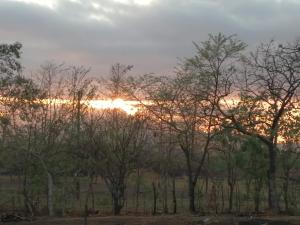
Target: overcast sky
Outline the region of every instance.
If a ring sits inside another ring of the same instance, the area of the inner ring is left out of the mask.
[[[28,72],[36,70],[38,66],[46,61],[64,62],[68,64],[81,65],[92,68],[92,76],[107,74],[112,63],[119,62],[126,64],[131,64],[135,66],[134,73],[139,74],[152,72],[157,73],[170,73],[180,58],[194,55],[193,41],[200,42],[207,39],[207,34],[221,32],[227,34],[238,34],[239,38],[243,40],[252,46],[262,41],[266,41],[272,38],[282,41],[293,41],[300,33],[300,0],[0,0],[0,31],[2,44],[18,41],[23,44],[23,57],[22,61]]]

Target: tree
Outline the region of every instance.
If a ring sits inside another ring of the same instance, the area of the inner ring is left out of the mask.
[[[300,116],[298,112],[298,108],[285,113],[284,121],[279,132],[280,139],[281,139],[278,147],[279,149],[279,166],[282,170],[283,177],[283,181],[282,186],[284,203],[285,207],[285,211],[291,213],[294,209],[290,207],[294,202],[291,193],[291,187],[290,182],[292,178],[293,171],[297,169],[297,164],[300,155],[299,151],[300,131]]]
[[[13,44],[0,44],[0,74],[2,79],[5,78],[2,82],[16,75],[18,75],[21,70],[21,65],[19,61],[21,54],[22,43],[17,42]]]
[[[238,179],[238,165],[239,157],[238,157],[241,145],[242,139],[242,137],[234,132],[234,130],[226,129],[224,129],[219,138],[219,143],[220,147],[219,148],[222,154],[222,156],[221,156],[224,161],[226,165],[227,177],[227,183],[229,187],[229,205],[228,212],[232,214],[234,192]]]
[[[148,111],[157,121],[161,121],[172,129],[177,135],[178,143],[186,159],[189,193],[189,208],[191,212],[195,212],[195,187],[207,155],[211,143],[214,137],[219,131],[220,126],[218,116],[217,104],[220,96],[226,96],[231,86],[230,77],[235,71],[234,63],[240,52],[245,48],[245,44],[234,37],[236,36],[227,36],[220,34],[215,35],[209,35],[209,39],[200,45],[195,44],[197,53],[194,57],[186,59],[178,68],[175,77],[158,77],[147,75],[138,80],[133,81],[133,85],[127,89]]]
[[[292,196],[291,193],[291,182],[292,178],[293,170],[297,170],[297,162],[299,162],[299,158],[300,154],[298,150],[299,148],[298,143],[296,143],[288,142],[283,145],[280,152],[280,162],[279,160],[282,169],[283,175],[283,185],[282,183],[283,196],[285,211],[289,213],[293,212],[293,207],[290,207],[294,205],[295,205],[295,201]]]
[[[17,98],[22,96],[19,95],[25,94],[24,86],[33,84],[31,82],[20,75],[21,71],[21,65],[19,61],[21,54],[21,49],[22,45],[19,43],[15,43],[13,44],[1,44],[0,47],[0,85],[1,105],[6,106],[8,111],[15,111],[18,105],[13,101]]]
[[[23,177],[23,194],[26,211],[32,215],[34,211],[35,206],[32,200],[32,195],[28,189],[30,188],[28,184],[34,180],[29,181],[29,174],[33,175],[32,171],[36,165],[31,159],[32,141],[33,134],[32,129],[28,129],[32,123],[32,119],[34,119],[35,111],[39,109],[41,105],[37,101],[41,95],[41,91],[35,84],[33,80],[25,78],[22,74],[22,68],[19,61],[21,54],[21,49],[22,45],[19,43],[15,43],[10,45],[6,44],[0,45],[0,93],[1,97],[0,99],[2,110],[1,116],[2,126],[3,124],[2,146],[4,151],[2,153],[6,160],[5,165],[11,172]]]
[[[143,148],[142,147],[145,143],[144,117],[136,115],[134,116],[129,116],[123,112],[115,110],[112,112],[108,112],[106,115],[102,125],[103,126],[102,135],[102,145],[100,152],[101,159],[99,165],[99,171],[107,186],[112,196],[113,208],[114,215],[120,214],[125,202],[125,197],[126,183],[129,176],[135,169],[139,157]]]
[[[22,44],[17,42],[13,44],[1,44],[0,47],[0,92],[1,98],[0,100],[2,105],[6,105],[12,110],[19,106],[15,100],[22,97],[24,98],[29,97],[29,98],[32,96],[26,96],[26,85],[30,89],[29,87],[33,84],[31,80],[25,78],[21,75],[22,69],[21,65],[19,60],[21,56],[21,52]]]
[[[146,128],[146,118],[142,112],[134,115],[128,115],[120,109],[113,109],[105,111],[99,132],[97,136],[94,140],[97,147],[98,145],[99,161],[98,167],[100,175],[104,180],[112,196],[113,209],[113,213],[117,215],[120,214],[125,202],[126,183],[129,176],[136,168],[138,159],[139,159],[145,143],[147,135]],[[124,97],[124,93],[122,92],[122,88],[127,72],[131,70],[132,66],[126,66],[118,63],[112,66],[110,79],[106,81],[106,95],[112,99],[120,98]]]
[[[52,63],[49,63],[42,66],[40,72],[40,89],[42,93],[38,100],[40,107],[36,110],[30,112],[29,117],[31,117],[28,122],[28,128],[31,133],[32,131],[32,142],[30,152],[31,156],[37,161],[39,162],[46,178],[47,182],[47,200],[48,216],[54,216],[54,192],[55,194],[54,180],[58,174],[61,174],[63,169],[63,163],[67,156],[63,150],[64,132],[68,114],[68,105],[60,101],[64,96],[65,90],[64,83],[62,79],[65,68],[61,65],[56,65]]]
[[[92,110],[90,107],[89,102],[95,95],[96,89],[96,85],[93,84],[94,79],[86,77],[90,70],[85,68],[82,66],[70,66],[67,71],[68,75],[67,86],[67,91],[66,95],[69,100],[69,114],[67,120],[67,133],[66,137],[67,141],[66,147],[71,158],[73,162],[73,165],[70,172],[73,175],[75,187],[75,196],[77,200],[81,203],[81,197],[80,192],[81,188],[80,181],[79,177],[85,174],[87,174],[89,178],[90,182],[92,182],[93,178],[91,170],[95,170],[90,165],[90,157],[89,153],[94,149],[87,148],[88,139],[86,131],[90,133],[89,126],[89,116],[91,116]],[[86,202],[89,195],[89,191],[86,198]]]
[[[261,196],[261,192],[266,181],[266,174],[268,161],[266,147],[258,138],[248,137],[243,141],[239,155],[238,160],[239,169],[240,167],[244,171],[245,177],[250,180],[249,185],[252,181],[253,187],[253,193],[254,209],[257,214],[260,210]]]
[[[163,206],[163,213],[169,213],[169,201],[168,201],[170,181],[171,180],[172,211],[173,215],[177,213],[176,179],[185,173],[185,166],[180,163],[184,158],[181,151],[178,146],[177,137],[176,132],[172,132],[172,129],[168,128],[164,123],[150,122],[149,128],[153,134],[151,150],[152,153],[150,157],[148,157],[150,166],[149,166],[154,173],[159,174],[160,179],[158,187],[162,187],[157,191],[161,191],[160,196],[162,200]],[[156,202],[156,188],[154,180],[153,185],[154,203]],[[153,214],[157,213],[154,209],[157,205],[153,204]]]
[[[231,122],[232,127],[245,134],[259,139],[268,147],[269,157],[268,181],[269,197],[269,207],[273,212],[278,212],[279,208],[276,182],[277,174],[277,162],[278,142],[280,131],[285,122],[285,115],[294,116],[288,113],[294,111],[298,104],[300,80],[300,41],[294,43],[285,45],[278,45],[273,41],[267,44],[263,44],[253,53],[248,58],[244,57],[244,80],[243,85],[234,90],[233,88],[224,96],[219,95],[218,106],[220,111],[226,119]],[[238,104],[231,104],[238,101]],[[239,99],[237,100],[237,94]]]
[[[34,102],[39,106],[32,109],[28,108],[28,112],[23,113],[24,123],[21,124],[25,129],[28,136],[28,153],[32,161],[36,161],[43,172],[40,176],[40,178],[45,177],[47,190],[47,206],[49,216],[54,216],[54,202],[56,190],[55,183],[59,177],[69,172],[67,164],[70,160],[71,153],[67,150],[65,142],[71,129],[68,129],[72,119],[73,105],[71,100],[65,99],[73,88],[74,85],[68,79],[87,73],[85,69],[72,67],[67,67],[63,64],[59,65],[52,63],[42,65],[37,78],[40,92],[40,94]]]
[[[32,216],[36,213],[37,207],[37,202],[38,194],[41,190],[41,182],[40,178],[42,173],[36,171],[41,171],[41,167],[35,158],[33,158],[31,153],[33,148],[34,142],[34,135],[33,128],[35,124],[35,118],[36,114],[35,111],[40,107],[37,103],[33,108],[28,102],[29,101],[24,101],[23,107],[17,109],[15,114],[9,118],[9,125],[10,129],[9,132],[9,136],[6,140],[6,144],[5,151],[3,155],[5,160],[5,166],[11,174],[17,175],[22,184],[22,190],[20,190],[23,196],[25,212]],[[17,115],[23,115],[20,117]]]

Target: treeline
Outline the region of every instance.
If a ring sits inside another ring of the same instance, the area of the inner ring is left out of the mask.
[[[113,214],[120,214],[129,201],[134,202],[130,211],[140,212],[142,206],[141,199],[151,205],[151,213],[179,213],[179,201],[182,206],[185,192],[189,202],[183,206],[193,213],[219,213],[258,212],[265,211],[295,213],[299,212],[299,149],[300,126],[299,122],[300,72],[300,41],[280,45],[274,41],[261,45],[252,53],[247,52],[245,43],[233,36],[209,35],[208,40],[195,45],[196,55],[182,60],[171,76],[146,75],[135,77],[130,76],[131,67],[117,63],[112,66],[110,76],[100,80],[89,78],[89,68],[46,63],[29,79],[19,62],[21,47],[20,43],[0,45],[0,92],[1,110],[0,123],[1,169],[3,176],[8,175],[17,183],[14,193],[2,191],[2,196],[17,196],[19,205],[15,199],[2,202],[2,210],[22,209],[30,215],[40,214],[45,207],[49,216],[54,216],[59,210],[63,214],[73,210],[67,202],[80,200],[80,210],[87,214],[101,208],[101,196],[96,196],[99,181],[106,186],[106,193],[110,195],[111,205]],[[90,106],[89,101],[96,98],[133,100],[139,102],[138,112],[131,116],[120,109],[97,109]],[[145,197],[143,189],[148,189],[151,197]],[[130,198],[129,191],[134,193]]]

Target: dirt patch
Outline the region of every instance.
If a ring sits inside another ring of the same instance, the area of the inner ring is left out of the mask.
[[[109,217],[92,217],[88,218],[88,225],[300,225],[300,217],[260,218],[252,219],[248,218],[226,217],[209,217],[187,216],[149,216],[145,217],[141,216],[111,216]],[[34,221],[30,222],[16,222],[4,223],[2,224],[15,225],[83,225],[84,223],[83,218],[38,218]]]

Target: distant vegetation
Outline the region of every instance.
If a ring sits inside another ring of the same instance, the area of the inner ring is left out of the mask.
[[[227,213],[244,214],[266,212],[296,214],[300,212],[300,162],[299,158],[300,134],[299,102],[300,92],[300,40],[285,44],[279,44],[274,41],[262,44],[251,54],[246,49],[246,44],[233,36],[209,35],[208,40],[195,45],[196,55],[182,60],[171,76],[146,75],[135,77],[130,76],[131,67],[117,63],[112,66],[110,76],[99,81],[88,76],[89,70],[81,66],[69,66],[50,63],[45,64],[29,79],[19,61],[22,44],[0,44],[0,146],[1,190],[0,210],[5,211],[22,211],[29,215],[86,215],[96,213],[102,214],[111,212],[115,214],[125,213],[148,214],[192,212],[201,214],[216,213]],[[90,107],[85,103],[96,98],[134,100],[140,102],[137,113],[130,115],[120,109],[110,109],[98,110]],[[58,101],[67,98],[68,102]]]

